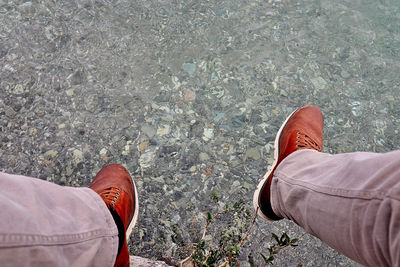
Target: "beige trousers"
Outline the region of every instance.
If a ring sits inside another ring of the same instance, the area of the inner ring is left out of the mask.
[[[271,190],[272,208],[277,215],[290,219],[343,254],[367,266],[400,266],[400,151],[383,154],[367,153],[355,153],[331,155],[308,150],[300,150],[289,155],[276,169]],[[0,266],[113,266],[116,256],[118,244],[118,231],[111,215],[101,198],[93,191],[87,188],[78,188],[64,187],[33,178],[0,173]]]
[[[64,187],[34,178],[0,173],[0,266],[80,266],[113,266],[115,261],[118,248],[118,231],[111,214],[100,196],[89,188],[80,188]]]
[[[366,266],[400,266],[400,151],[381,154],[360,152],[344,154],[332,155],[310,150],[299,150],[288,156],[276,169],[271,187],[271,204],[274,211],[278,216],[290,219],[302,227],[309,233],[319,238],[333,248],[352,259]]]

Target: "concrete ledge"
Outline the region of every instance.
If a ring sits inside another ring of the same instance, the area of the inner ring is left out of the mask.
[[[149,259],[131,255],[130,258],[130,267],[171,267],[171,265],[167,265],[165,262],[161,261],[153,261]]]

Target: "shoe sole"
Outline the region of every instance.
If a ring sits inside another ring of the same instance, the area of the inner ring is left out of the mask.
[[[281,126],[276,136],[274,146],[274,161],[271,167],[266,173],[263,178],[259,183],[256,190],[255,190],[253,198],[253,206],[258,216],[262,218],[267,221],[274,221],[264,215],[261,210],[259,206],[259,198],[260,192],[263,186],[267,180],[271,173],[275,168],[277,164],[279,155],[279,143],[281,135],[281,134],[287,123],[294,113],[298,111],[300,108],[292,112],[286,119]]]
[[[136,224],[137,220],[138,220],[139,208],[138,192],[137,191],[136,185],[132,178],[131,179],[133,184],[135,199],[135,206],[134,213],[127,228],[126,233],[126,238],[127,242],[128,242],[133,229]]]

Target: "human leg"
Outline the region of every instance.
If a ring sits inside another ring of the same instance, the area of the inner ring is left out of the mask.
[[[400,191],[399,187],[400,173],[399,151],[386,154],[362,153],[355,153],[340,155],[331,155],[320,153],[322,146],[322,128],[323,124],[322,115],[318,108],[314,106],[305,106],[292,113],[282,125],[276,137],[275,144],[275,160],[270,171],[266,174],[255,191],[253,204],[259,216],[267,220],[291,219],[311,233],[349,257],[368,266],[400,266],[399,207]]]
[[[3,215],[0,221],[0,260],[4,266],[129,266],[129,256],[126,241],[137,219],[138,209],[137,192],[127,170],[120,165],[112,164],[102,169],[96,177],[89,188],[80,188],[64,187],[34,178],[0,173],[0,207]]]
[[[113,219],[102,199],[93,191],[87,188],[80,188],[64,187],[37,179],[29,177],[0,173],[0,208],[2,216],[0,223],[0,261],[2,266],[113,266],[117,254],[118,242],[118,231]]]
[[[271,187],[271,202],[273,211],[278,217],[290,219],[303,227],[306,231],[320,239],[341,253],[366,266],[400,266],[400,150],[383,154],[359,152],[344,154],[332,155],[310,150],[301,150],[293,153],[280,163],[275,172]]]

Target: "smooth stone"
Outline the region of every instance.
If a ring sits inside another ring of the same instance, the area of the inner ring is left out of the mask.
[[[149,152],[144,153],[140,156],[139,161],[140,166],[143,168],[147,168],[153,165],[154,164],[152,164],[156,155],[157,154],[153,151],[149,151]]]
[[[199,159],[202,161],[208,161],[210,158],[208,154],[203,152],[202,151],[199,155]]]
[[[58,151],[54,150],[50,150],[46,152],[45,151],[44,156],[46,158],[54,158],[58,155]]]
[[[246,151],[246,155],[249,159],[250,158],[257,160],[260,159],[260,153],[258,149],[256,148],[251,148]]]
[[[191,76],[195,73],[196,69],[196,65],[192,63],[184,63],[182,66],[182,70],[183,70],[189,74]]]
[[[322,77],[315,77],[317,78],[312,78],[311,81],[315,88],[315,89],[320,90],[324,89],[326,87],[327,83]]]
[[[100,153],[100,156],[104,157],[107,153],[107,149],[106,148],[102,148],[99,153]]]
[[[350,77],[351,76],[350,73],[349,74],[346,70],[342,70],[340,74],[342,78],[346,79]]]
[[[204,128],[203,133],[203,137],[201,138],[205,141],[208,141],[214,137],[214,129],[210,128]]]
[[[141,131],[145,134],[150,138],[151,138],[156,134],[156,130],[151,126],[147,124],[145,124],[141,127]]]
[[[84,158],[83,153],[83,152],[78,149],[75,149],[73,152],[73,159],[76,164],[77,164],[83,161]]]
[[[167,135],[169,134],[171,130],[169,125],[162,125],[161,127],[157,129],[157,135],[162,136]]]

